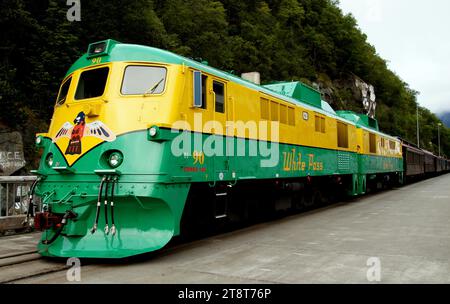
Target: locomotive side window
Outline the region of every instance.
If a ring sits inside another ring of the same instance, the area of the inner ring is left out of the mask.
[[[147,66],[127,66],[125,70],[121,91],[122,95],[146,95],[159,94],[163,93],[165,88],[166,76],[167,72],[166,68],[161,67]]]
[[[390,148],[391,150],[395,150],[396,148],[396,142],[392,141],[390,141],[389,144],[390,144]]]
[[[295,109],[287,105],[284,105],[274,101],[261,97],[260,100],[260,105],[261,119],[267,121],[271,120],[272,121],[278,121],[282,124],[291,126],[295,126]]]
[[[370,133],[369,136],[369,143],[370,153],[377,153],[376,140],[376,135],[372,133]]]
[[[270,104],[271,104],[270,109],[271,107],[270,113],[271,111],[271,120],[274,121],[279,121],[279,104],[277,102],[273,101],[271,101]]]
[[[269,120],[270,118],[269,112],[270,114],[269,107],[269,100],[265,98],[261,98],[260,100],[261,112],[261,119],[264,120]]]
[[[225,113],[225,107],[224,103],[225,97],[225,91],[224,84],[216,81],[213,81],[213,90],[215,94],[215,111],[219,113]]]
[[[295,109],[291,107],[288,107],[288,124],[292,126],[295,126]]]
[[[108,76],[109,70],[108,66],[101,68],[85,71],[81,73],[76,92],[75,97],[76,100],[88,99],[102,96],[104,92]]]
[[[348,138],[348,125],[345,124],[340,122],[337,122],[337,127],[338,133],[337,131],[338,141],[338,147],[343,148],[347,148],[349,147]]]
[[[325,127],[325,118],[317,115],[315,117],[315,131],[320,133],[324,133],[326,132]]]
[[[68,92],[72,79],[72,77],[71,77],[65,81],[61,87],[60,91],[58,95],[56,103],[57,105],[61,105],[65,103]]]
[[[280,123],[285,124],[287,124],[287,106],[282,104],[280,104]]]

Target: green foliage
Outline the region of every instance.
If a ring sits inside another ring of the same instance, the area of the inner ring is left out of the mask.
[[[334,0],[138,0],[82,1],[81,22],[68,22],[66,18],[67,7],[64,0],[3,0],[0,4],[1,11],[0,20],[0,102],[1,106],[0,121],[25,133],[26,144],[32,147],[33,132],[45,129],[52,113],[54,102],[61,80],[69,66],[85,51],[89,43],[109,38],[124,42],[149,45],[170,50],[185,56],[208,61],[212,66],[239,74],[250,71],[260,71],[263,82],[301,80],[310,83],[319,81],[328,85],[346,79],[352,74],[375,86],[378,102],[377,117],[381,127],[386,132],[416,142],[416,93],[394,73],[388,69],[386,61],[377,55],[375,47],[368,43],[366,35],[359,30],[356,20],[350,15],[344,15]],[[437,128],[438,118],[428,110],[420,108],[421,145],[437,153]],[[360,102],[353,99],[351,92],[342,88],[334,90],[335,108],[362,111]],[[441,140],[443,151],[450,156],[450,130],[442,127]]]

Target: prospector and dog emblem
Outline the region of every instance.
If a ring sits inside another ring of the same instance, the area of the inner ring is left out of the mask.
[[[68,146],[65,152],[66,155],[78,155],[82,154],[82,138],[90,136],[94,137],[110,142],[115,140],[116,136],[104,123],[100,121],[96,121],[91,123],[86,124],[85,118],[86,116],[84,112],[80,112],[77,116],[74,121],[75,126],[68,122],[64,123],[53,139],[53,142],[55,142],[62,137],[66,137],[70,139]]]

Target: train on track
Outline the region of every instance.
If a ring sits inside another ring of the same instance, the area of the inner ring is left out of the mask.
[[[160,49],[106,40],[90,44],[86,53],[71,66],[61,85],[48,133],[36,135],[36,146],[43,151],[39,167],[35,172],[39,177],[32,191],[42,199],[44,211],[35,215],[35,227],[44,231],[37,249],[41,255],[60,257],[121,258],[154,251],[164,247],[173,237],[192,230],[209,230],[216,223],[244,221],[280,210],[305,208],[342,194],[357,196],[381,185],[403,184],[406,179],[450,170],[450,161],[433,155],[397,138],[380,132],[377,121],[367,116],[347,111],[334,111],[316,90],[300,82],[282,82],[261,86],[210,66]]]

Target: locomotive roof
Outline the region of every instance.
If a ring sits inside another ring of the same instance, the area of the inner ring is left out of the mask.
[[[370,132],[375,133],[393,140],[399,140],[397,138],[381,132],[375,128],[348,118],[348,115],[341,115],[335,112],[328,103],[322,100],[319,106],[315,106],[291,97],[279,93],[264,86],[258,85],[235,75],[212,67],[189,58],[181,56],[166,50],[142,45],[121,43],[110,39],[90,44],[87,52],[74,63],[67,72],[65,77],[67,77],[75,71],[79,69],[91,66],[94,64],[93,58],[102,57],[101,64],[109,62],[129,61],[134,62],[149,62],[184,65],[212,74],[225,80],[231,81],[261,92],[284,100],[293,104],[299,105],[305,108],[342,121],[357,126]],[[105,49],[97,54],[92,51],[96,45],[103,44]],[[351,113],[347,110],[345,114]]]

